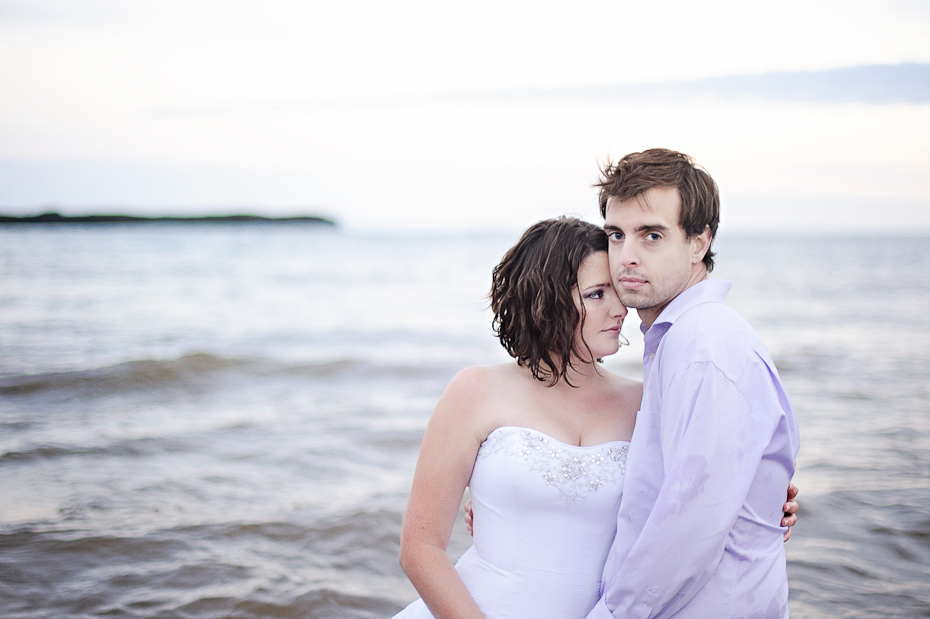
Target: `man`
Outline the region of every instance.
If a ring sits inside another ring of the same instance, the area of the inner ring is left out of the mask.
[[[603,170],[599,200],[608,235],[611,272],[622,303],[638,310],[645,338],[644,395],[631,444],[617,533],[604,570],[600,600],[588,619],[671,617],[713,619],[744,617],[788,618],[788,590],[781,523],[785,489],[792,478],[799,441],[796,419],[772,361],[757,334],[742,318],[723,304],[730,283],[706,279],[714,264],[711,248],[719,220],[719,198],[715,182],[686,155],[663,148],[628,155]]]

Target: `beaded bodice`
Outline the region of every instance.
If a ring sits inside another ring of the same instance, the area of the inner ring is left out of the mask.
[[[585,497],[608,483],[617,482],[625,472],[629,443],[617,441],[589,447],[569,445],[534,429],[515,427],[500,427],[490,433],[479,449],[478,458],[485,458],[492,454],[505,452],[512,457],[522,459],[530,469],[539,473],[540,479],[560,492],[568,504]]]

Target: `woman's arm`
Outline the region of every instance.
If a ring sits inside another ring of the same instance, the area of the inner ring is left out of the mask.
[[[479,446],[487,435],[482,419],[480,398],[484,369],[470,367],[455,377],[439,401],[428,424],[421,447],[413,483],[402,527],[400,561],[402,567],[436,619],[483,619],[483,615],[471,597],[446,553],[447,547],[465,488],[469,481]]]

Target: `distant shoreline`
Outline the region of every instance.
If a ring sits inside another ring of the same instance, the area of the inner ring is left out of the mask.
[[[56,212],[51,212],[32,216],[14,216],[0,215],[0,225],[7,224],[115,224],[160,223],[196,223],[200,224],[223,223],[249,224],[254,223],[293,223],[319,225],[334,227],[337,225],[335,221],[318,216],[270,217],[242,214],[184,217],[180,216],[146,217],[125,215],[107,214],[72,216],[62,215]]]

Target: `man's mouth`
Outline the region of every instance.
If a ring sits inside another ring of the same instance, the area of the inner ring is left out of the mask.
[[[635,290],[640,288],[648,282],[646,280],[637,278],[629,277],[621,277],[619,280],[620,286],[625,290]]]

